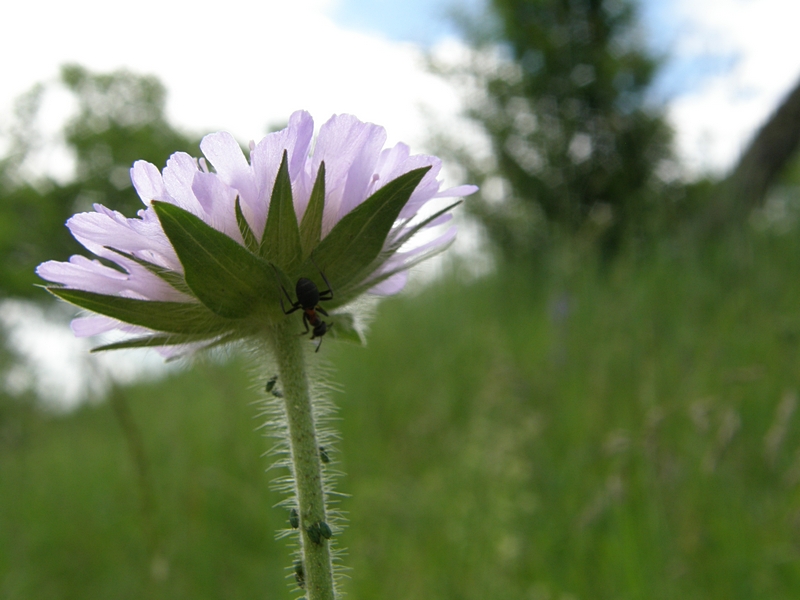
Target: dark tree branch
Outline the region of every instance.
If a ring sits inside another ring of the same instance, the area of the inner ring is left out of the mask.
[[[730,224],[741,223],[753,209],[763,204],[769,190],[781,173],[788,162],[795,154],[800,144],[800,80],[758,132],[741,157],[737,165],[728,176],[719,184],[718,191],[711,200],[706,220],[706,227],[712,231],[721,230]]]

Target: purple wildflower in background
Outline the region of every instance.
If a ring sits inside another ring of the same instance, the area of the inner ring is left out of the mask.
[[[423,219],[417,216],[425,205],[436,198],[458,198],[475,192],[476,186],[463,186],[441,191],[438,177],[442,163],[434,156],[412,155],[404,143],[385,149],[386,130],[348,115],[333,116],[321,128],[311,153],[314,124],[310,114],[300,110],[291,116],[288,126],[251,145],[249,162],[233,137],[224,131],[206,136],[199,145],[205,157],[198,160],[184,153],[174,153],[161,173],[153,164],[138,160],[131,170],[132,183],[146,207],[133,219],[97,204],[94,211],[75,215],[66,223],[75,238],[88,250],[106,262],[73,255],[68,262],[47,261],[36,269],[39,276],[54,284],[47,289],[64,300],[98,314],[75,319],[71,325],[76,336],[90,336],[115,330],[134,336],[99,349],[152,346],[169,355],[201,347],[251,337],[285,317],[281,308],[282,289],[292,291],[299,277],[308,277],[324,287],[321,274],[336,292],[326,306],[331,310],[344,306],[363,293],[393,295],[405,286],[409,266],[447,246],[457,233],[451,226],[433,240],[409,250],[406,244],[416,233],[445,223],[455,203]],[[335,321],[338,335],[346,337],[353,320],[345,314]]]

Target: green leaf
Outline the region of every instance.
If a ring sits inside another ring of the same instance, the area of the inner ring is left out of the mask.
[[[377,277],[366,279],[381,268],[388,259],[392,256],[407,242],[424,227],[462,202],[459,200],[431,215],[415,225],[392,242],[390,246],[356,276],[352,287],[347,287],[340,302],[338,296],[335,306],[340,306],[348,300],[361,294],[399,272],[410,269],[417,264],[424,261],[448,248],[452,242],[440,247],[422,253],[415,258],[394,269],[388,271]]]
[[[157,276],[161,278],[175,289],[190,296],[194,295],[191,289],[186,283],[184,278],[181,274],[139,258],[131,254],[106,245],[105,248],[135,262]]]
[[[300,228],[300,236],[303,253],[303,260],[307,259],[320,240],[321,236],[322,221],[324,212],[325,186],[325,163],[321,162],[317,177],[310,196],[309,202],[301,221]]]
[[[120,341],[99,346],[91,349],[92,353],[111,350],[157,347],[187,344],[208,340],[210,336],[201,336],[172,334],[170,335],[156,335],[139,337]],[[231,341],[236,337],[235,334],[230,334],[213,341],[208,347]]]
[[[241,209],[239,196],[237,196],[235,202],[235,212],[238,226],[246,247],[250,252],[255,253],[258,251],[259,244],[254,234]]]
[[[184,268],[186,282],[198,299],[214,313],[227,318],[244,318],[265,302],[277,309],[279,300],[279,290],[269,264],[249,252],[238,243],[223,233],[213,228],[191,213],[173,204],[153,201],[153,205],[163,229],[173,246]]]
[[[219,317],[200,304],[143,300],[98,294],[93,292],[55,287],[45,288],[52,294],[81,308],[128,323],[167,333],[200,336],[208,336],[223,333],[231,328],[229,323]]]
[[[399,272],[408,270],[420,263],[427,260],[433,256],[437,255],[450,247],[454,240],[450,240],[447,244],[443,245],[422,253],[418,255],[413,259],[396,268],[383,273],[379,276],[365,280],[361,280],[353,287],[348,289],[348,298],[343,299],[345,303],[349,299],[360,295],[382,282],[388,279]],[[376,260],[374,268],[370,267],[365,270],[365,277],[374,272],[380,267],[391,254],[387,252],[387,257],[382,260]],[[338,307],[341,303],[335,305]]]
[[[423,228],[436,219],[454,208],[463,202],[461,199],[433,214],[414,226],[401,236],[396,239],[389,248],[392,252],[396,251],[407,242]]]
[[[299,231],[292,194],[291,183],[288,167],[288,153],[284,151],[283,156],[273,189],[267,218],[259,252],[260,256],[275,264],[288,273],[294,273],[302,262],[302,251]]]
[[[353,315],[349,313],[335,313],[323,318],[329,326],[328,335],[338,340],[364,345],[365,341],[362,335],[355,326],[355,319]]]
[[[341,297],[336,296],[336,305],[347,299],[347,288],[358,284],[357,278],[380,254],[388,234],[403,208],[430,167],[430,166],[412,170],[391,181],[342,218],[311,254],[312,264],[305,264],[303,272],[314,272],[316,265],[331,281],[337,293],[341,293]]]

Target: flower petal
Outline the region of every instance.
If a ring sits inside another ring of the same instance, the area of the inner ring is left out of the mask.
[[[155,200],[167,200],[168,196],[163,182],[162,175],[155,166],[148,162],[140,160],[135,162],[130,171],[133,185],[144,204],[149,205],[150,201]]]
[[[370,123],[363,123],[351,115],[334,115],[321,127],[317,140],[312,163],[312,171],[316,172],[322,160],[326,163],[326,198],[322,232],[323,238],[343,216],[367,197],[368,185],[371,181],[386,134],[384,128]]]
[[[289,161],[288,168],[293,190],[295,209],[299,220],[307,204],[313,182],[310,174],[306,172],[306,164],[313,134],[313,119],[306,111],[297,111],[291,115],[287,128],[268,135],[257,144],[251,153],[251,160],[258,192],[258,205],[245,207],[252,213],[252,222],[247,210],[242,209],[255,232],[260,236],[263,231],[272,191],[284,151],[288,153]]]
[[[386,296],[396,294],[404,288],[408,279],[408,271],[402,271],[391,276],[377,285],[367,290],[372,294],[382,296]]]
[[[242,205],[251,211],[259,199],[259,195],[253,172],[239,145],[230,133],[220,132],[205,136],[201,142],[200,147],[203,153],[215,168],[220,179],[229,186],[235,189],[240,197]]]

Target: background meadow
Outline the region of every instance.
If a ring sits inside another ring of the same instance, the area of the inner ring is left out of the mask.
[[[341,535],[352,571],[343,588],[353,597],[412,598],[793,598],[798,590],[800,439],[796,415],[800,325],[791,273],[800,266],[796,234],[749,236],[745,246],[704,259],[665,248],[643,261],[624,258],[603,272],[577,251],[523,279],[515,269],[468,283],[451,274],[413,296],[390,299],[381,304],[366,348],[329,344],[324,349],[344,392],[336,395],[343,443],[332,456],[346,475],[341,482],[351,526]],[[268,441],[256,433],[254,390],[242,373],[248,366],[235,356],[226,362],[206,362],[158,381],[115,389],[130,413],[121,420],[114,397],[61,416],[47,415],[22,399],[5,397],[2,405],[0,537],[3,598],[291,598],[285,546],[271,537],[286,519],[264,473]]]

